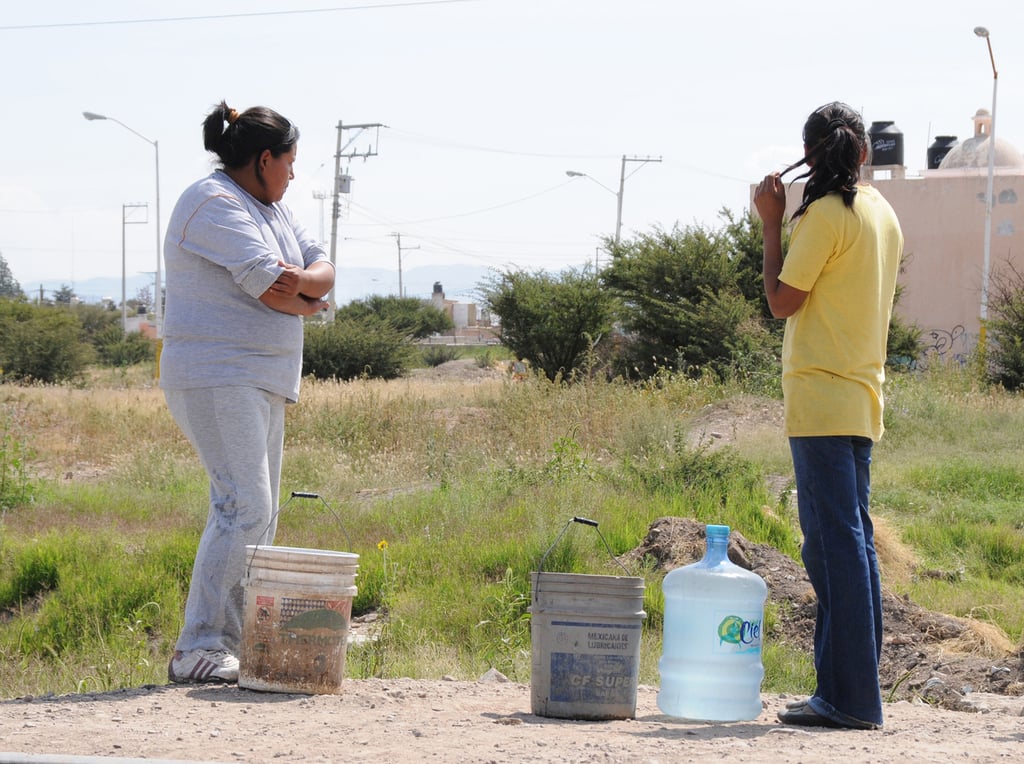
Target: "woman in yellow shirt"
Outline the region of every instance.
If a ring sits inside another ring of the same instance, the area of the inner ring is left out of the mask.
[[[774,317],[786,319],[782,358],[786,432],[792,452],[803,541],[802,557],[818,601],[814,646],[817,686],[813,695],[778,714],[785,724],[877,730],[883,723],[878,671],[882,642],[882,612],[880,580],[869,509],[871,450],[883,432],[883,385],[887,337],[903,240],[896,214],[876,189],[860,182],[860,167],[868,157],[869,145],[862,119],[851,107],[834,101],[809,115],[803,133],[805,157],[781,173],[769,174],[758,186],[754,199],[764,230],[763,278],[768,302]],[[787,201],[781,175],[806,163],[802,201],[792,216],[796,222],[784,260],[780,238]]]

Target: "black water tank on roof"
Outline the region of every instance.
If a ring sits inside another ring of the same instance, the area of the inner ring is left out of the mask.
[[[871,166],[904,165],[903,135],[893,121],[877,121],[872,123],[868,131],[869,139],[872,149],[872,154],[870,162]]]
[[[927,169],[931,170],[938,169],[942,161],[952,148],[956,146],[958,141],[956,136],[937,136],[927,150]]]

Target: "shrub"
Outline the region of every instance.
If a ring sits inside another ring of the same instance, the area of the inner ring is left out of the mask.
[[[6,510],[31,500],[34,488],[29,479],[29,463],[33,454],[26,443],[19,438],[14,425],[4,410],[0,409],[0,519]]]
[[[400,377],[413,365],[416,349],[409,338],[394,328],[390,323],[375,316],[365,316],[359,319],[337,319],[331,324],[306,324],[303,357],[303,374],[323,379],[336,379],[377,378],[390,379]]]
[[[93,339],[101,363],[112,366],[128,366],[145,361],[154,361],[155,351],[153,342],[139,332],[130,332],[125,335],[119,326],[112,326],[98,332]]]
[[[402,334],[418,339],[437,333],[449,331],[455,327],[449,316],[429,302],[418,298],[374,295],[362,300],[356,300],[337,310],[335,318],[361,320],[372,317],[386,321]]]
[[[121,330],[121,311],[112,307],[105,307],[100,305],[80,303],[70,307],[71,312],[77,317],[82,329],[82,339],[89,342],[98,348],[98,337],[106,334],[112,329]]]
[[[622,324],[631,340],[623,348],[627,355],[622,366],[634,376],[648,377],[665,367],[699,376],[705,367],[715,368],[727,363],[746,346],[741,331],[757,314],[757,305],[741,291],[738,266],[726,237],[699,227],[676,228],[669,232],[658,229],[612,248],[613,261],[601,274],[604,285],[622,302]]]
[[[95,355],[91,346],[82,341],[80,322],[73,312],[63,307],[35,306],[0,299],[0,366],[6,379],[52,383],[66,381],[80,377]]]
[[[1005,269],[992,276],[989,307],[993,316],[988,323],[991,334],[988,374],[991,380],[1012,391],[1024,388],[1024,275],[1009,262]]]
[[[898,369],[910,369],[915,368],[922,355],[923,348],[920,341],[922,330],[915,324],[909,324],[904,321],[895,307],[899,303],[903,289],[902,285],[897,285],[894,300],[894,309],[891,317],[887,340],[887,364]]]
[[[522,270],[510,271],[494,277],[481,286],[481,293],[490,312],[501,317],[502,343],[519,358],[528,360],[550,380],[572,377],[573,372],[581,369],[587,356],[602,336],[611,329],[614,299],[589,270],[566,269],[556,276],[540,271],[529,273]]]
[[[428,345],[423,347],[422,351],[424,363],[428,366],[433,367],[440,366],[441,364],[461,358],[461,352],[457,347],[445,345]]]

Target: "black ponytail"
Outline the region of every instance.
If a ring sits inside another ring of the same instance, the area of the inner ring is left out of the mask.
[[[252,107],[241,113],[227,106],[226,102],[222,101],[205,117],[203,124],[204,147],[218,156],[224,168],[236,169],[249,164],[265,150],[269,150],[276,157],[291,150],[298,140],[299,131],[292,123],[274,110],[264,107]]]
[[[804,125],[803,136],[806,154],[801,160],[786,168],[780,176],[804,164],[808,164],[809,169],[795,179],[807,178],[804,188],[802,202],[793,215],[793,220],[802,215],[813,202],[833,192],[840,193],[846,207],[852,207],[860,177],[861,161],[868,149],[868,141],[863,122],[857,112],[847,105],[840,102],[833,102],[821,107],[810,115]]]

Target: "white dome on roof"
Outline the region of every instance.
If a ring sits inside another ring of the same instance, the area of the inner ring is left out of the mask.
[[[958,144],[949,151],[939,165],[938,170],[987,168],[989,163],[989,144],[992,121],[990,111],[980,108],[974,117],[975,129],[974,136]],[[999,167],[1017,167],[1024,168],[1024,155],[1008,142],[996,136],[994,144],[994,166]]]

